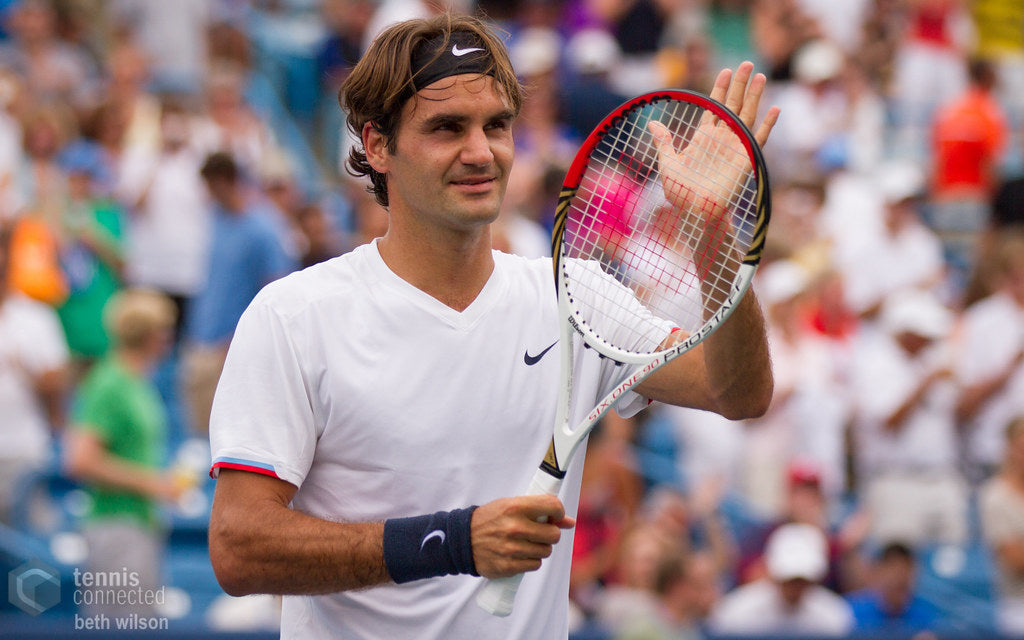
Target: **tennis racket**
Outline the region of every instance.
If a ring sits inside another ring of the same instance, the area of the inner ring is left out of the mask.
[[[622,396],[662,366],[701,343],[726,320],[746,292],[760,260],[770,214],[768,177],[757,140],[737,115],[713,99],[689,91],[671,90],[637,96],[609,114],[586,140],[569,168],[557,205],[552,246],[561,328],[561,383],[551,444],[526,494],[557,494],[569,462],[586,435]],[[574,337],[578,335],[584,346],[632,369],[573,430],[569,423],[573,384]],[[521,575],[487,581],[476,600],[483,609],[499,616],[510,615]]]

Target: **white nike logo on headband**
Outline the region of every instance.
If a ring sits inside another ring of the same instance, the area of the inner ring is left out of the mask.
[[[460,57],[469,53],[477,51],[482,51],[485,49],[479,48],[472,48],[460,49],[457,44],[452,46],[451,52],[455,57]]]

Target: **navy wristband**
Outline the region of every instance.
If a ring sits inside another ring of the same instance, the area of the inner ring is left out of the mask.
[[[477,576],[471,545],[471,518],[476,506],[467,508],[421,516],[385,520],[383,539],[383,552],[386,568],[392,579],[399,584],[415,580],[447,575],[466,574]]]

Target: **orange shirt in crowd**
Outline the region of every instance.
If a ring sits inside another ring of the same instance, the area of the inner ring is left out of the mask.
[[[1002,110],[995,97],[990,93],[973,87],[961,98],[941,108],[936,115],[934,126],[935,163],[933,179],[933,189],[936,197],[978,196],[987,197],[994,187],[999,158],[1008,137],[1008,126]]]

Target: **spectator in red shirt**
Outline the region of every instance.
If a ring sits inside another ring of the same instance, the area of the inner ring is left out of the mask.
[[[933,126],[934,164],[932,179],[932,224],[942,240],[946,256],[954,272],[963,280],[973,267],[978,237],[988,223],[992,194],[998,179],[999,162],[1009,134],[1007,120],[995,94],[996,74],[990,62],[975,59],[970,65],[970,87],[959,98],[943,106],[936,115]]]

